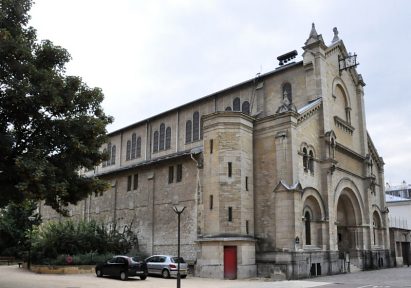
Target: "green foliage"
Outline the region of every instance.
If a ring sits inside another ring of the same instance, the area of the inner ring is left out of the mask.
[[[72,262],[68,263],[67,259],[68,255],[64,255],[64,254],[58,256],[54,258],[38,258],[34,259],[36,264],[51,265],[92,265],[106,261],[108,259],[112,258],[114,254],[110,253],[106,254],[86,253],[88,254],[82,254],[72,255]]]
[[[24,258],[22,253],[28,250],[29,240],[29,232],[31,228],[40,224],[41,220],[40,216],[35,213],[36,205],[33,201],[26,201],[19,204],[11,203],[4,209],[0,211],[0,255],[7,256],[13,256],[19,258]],[[31,221],[27,218],[30,216],[35,216],[35,220]]]
[[[32,0],[0,0],[0,172],[0,186],[2,190],[0,194],[0,208],[11,202],[21,202],[25,199],[42,200],[59,212],[65,212],[63,207],[70,203],[75,204],[91,193],[104,191],[108,186],[104,181],[94,178],[87,178],[78,173],[82,169],[92,169],[107,157],[99,149],[106,140],[106,125],[112,122],[112,118],[104,114],[101,105],[104,97],[101,89],[88,87],[80,77],[65,75],[65,65],[71,59],[68,51],[47,40],[39,42],[34,28],[27,26]]]
[[[138,250],[138,241],[136,235],[131,229],[132,224],[125,227],[122,231],[118,231],[113,227],[108,227],[93,220],[89,222],[83,221],[76,222],[68,220],[66,221],[45,223],[34,230],[32,240],[33,245],[32,252],[34,262],[47,264],[65,262],[66,255],[74,255],[73,261],[77,263],[89,262],[88,257],[93,257],[97,255],[126,254],[132,249]]]

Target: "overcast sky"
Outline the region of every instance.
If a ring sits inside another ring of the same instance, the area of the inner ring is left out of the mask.
[[[81,76],[88,85],[101,87],[105,95],[103,105],[105,112],[115,118],[115,122],[107,128],[110,132],[235,84],[253,78],[258,71],[264,73],[277,68],[277,56],[296,49],[299,54],[297,61],[301,60],[302,47],[308,37],[313,21],[326,44],[330,44],[333,36],[332,27],[337,27],[348,51],[357,53],[359,65],[356,70],[363,75],[365,83],[365,100],[368,130],[374,143],[385,162],[385,180],[395,186],[404,180],[411,184],[411,93],[409,88],[411,83],[411,63],[409,53],[411,45],[411,1],[376,1],[289,0],[285,1],[253,0],[177,0],[173,1],[159,0],[115,0],[36,0],[31,11],[32,19],[30,24],[37,29],[39,39],[48,39],[65,48],[72,54],[72,60],[67,67],[67,74]]]

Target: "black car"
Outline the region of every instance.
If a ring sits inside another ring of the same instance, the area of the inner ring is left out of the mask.
[[[137,257],[121,256],[114,256],[113,258],[108,260],[104,263],[96,264],[95,270],[97,277],[101,277],[105,275],[118,277],[122,280],[127,280],[131,276],[139,276],[141,280],[146,280],[148,272],[147,266],[144,260]]]

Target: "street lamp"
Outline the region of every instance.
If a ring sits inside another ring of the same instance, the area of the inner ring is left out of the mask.
[[[29,216],[28,218],[30,226],[29,235],[29,245],[28,254],[28,258],[27,267],[29,271],[31,267],[31,254],[32,236],[32,225],[33,221],[37,218],[34,216]]]
[[[180,266],[180,216],[186,207],[181,205],[177,205],[173,206],[173,208],[174,212],[178,215],[178,253],[177,258],[178,256],[177,271],[177,288],[180,288],[181,286]]]

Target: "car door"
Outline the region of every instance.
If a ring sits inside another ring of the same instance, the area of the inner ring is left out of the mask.
[[[119,276],[122,271],[127,271],[128,269],[128,259],[124,257],[118,257],[117,256],[115,269],[114,274],[115,272],[114,276]]]
[[[116,264],[116,257],[112,257],[114,258],[107,260],[105,264],[103,266],[103,274],[106,275],[113,275],[114,271],[115,271],[114,268]]]
[[[168,264],[166,262],[167,257],[163,256],[159,256],[158,258],[158,262],[156,264],[156,268],[155,266],[156,272],[154,273],[161,275],[163,270],[163,268],[167,267],[168,269]]]
[[[150,274],[155,274],[155,266],[158,258],[157,256],[153,256],[151,257],[150,257],[146,260],[148,272]]]

